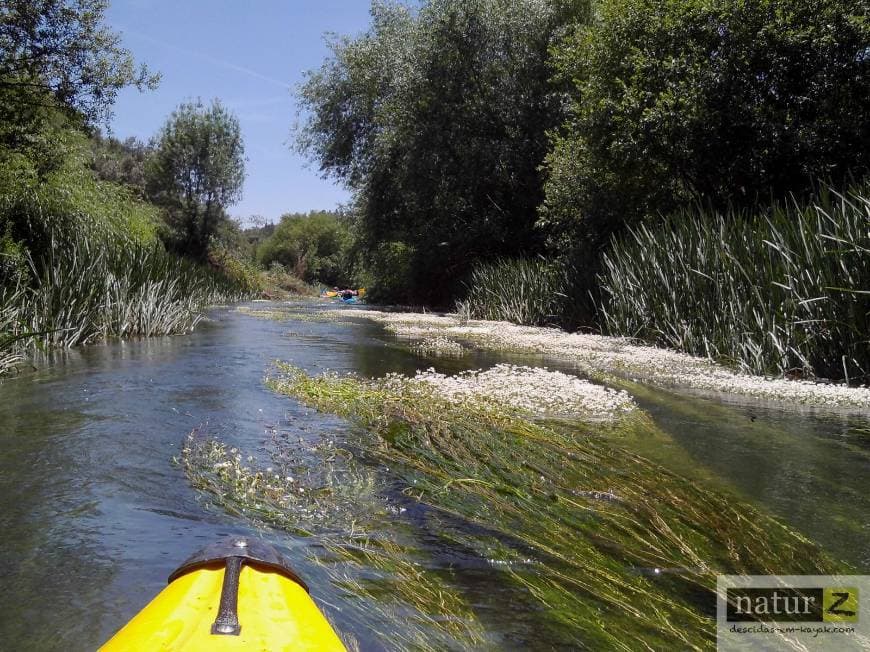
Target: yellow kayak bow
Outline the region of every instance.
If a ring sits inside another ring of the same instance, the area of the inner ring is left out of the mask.
[[[170,576],[168,585],[101,648],[101,652],[179,650],[195,652],[248,651],[277,651],[346,652],[345,647],[309,595],[307,587],[276,549],[264,542],[238,537],[208,547],[192,556]]]

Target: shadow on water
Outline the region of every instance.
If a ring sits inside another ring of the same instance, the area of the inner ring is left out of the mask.
[[[760,505],[863,573],[870,571],[870,452],[859,434],[868,425],[868,419],[854,414],[842,414],[748,401],[735,401],[732,397],[708,398],[632,385],[629,390],[696,465],[702,466],[726,481],[748,500]],[[658,458],[657,451],[647,451],[651,457]]]
[[[0,551],[0,560],[9,571],[0,594],[0,641],[13,642],[16,650],[92,650],[164,586],[166,576],[195,549],[216,538],[252,530],[252,523],[209,507],[190,486],[182,470],[171,464],[189,431],[204,426],[223,441],[255,455],[265,455],[274,425],[283,423],[297,438],[344,437],[348,427],[335,418],[317,414],[264,388],[263,375],[275,359],[287,360],[313,373],[331,370],[378,377],[390,372],[409,374],[431,366],[445,374],[507,362],[571,370],[570,363],[537,356],[474,352],[457,359],[417,356],[401,346],[402,342],[374,324],[259,319],[219,309],[190,336],[110,343],[79,349],[40,369],[0,382]],[[742,495],[763,506],[863,572],[870,570],[870,452],[852,429],[868,422],[857,417],[833,417],[748,403],[738,404],[636,386],[630,390],[673,440],[665,448],[657,444],[644,453],[683,472],[702,467]],[[441,568],[462,591],[499,642],[510,647],[533,643],[534,613],[523,621],[504,605],[523,602],[522,592],[505,593],[487,560],[444,537],[450,526],[442,515],[409,510],[402,519],[435,568]],[[318,544],[270,532],[312,584],[322,586],[327,612],[349,595],[329,585],[327,573],[309,561],[310,547]],[[357,616],[349,622],[364,646],[374,644]]]

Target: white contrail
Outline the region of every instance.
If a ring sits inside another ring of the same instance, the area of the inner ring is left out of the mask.
[[[173,50],[186,55],[198,58],[211,63],[282,87],[286,89],[293,90],[293,86],[287,83],[260,73],[254,70],[199,52],[186,49],[137,32],[121,29],[127,34],[149,42],[156,45]]]

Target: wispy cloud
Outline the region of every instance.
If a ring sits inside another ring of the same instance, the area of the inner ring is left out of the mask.
[[[183,48],[138,32],[127,30],[121,27],[126,34],[153,44],[188,56],[197,58],[223,68],[282,87],[289,90],[293,90],[293,86],[281,80],[268,76],[246,67],[203,53]]]
[[[224,104],[240,110],[247,109],[269,109],[267,108],[286,106],[292,103],[292,98],[288,93],[280,96],[267,97],[263,98],[231,98],[222,100]]]

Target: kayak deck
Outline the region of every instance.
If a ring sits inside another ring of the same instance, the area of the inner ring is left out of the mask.
[[[173,650],[220,652],[224,650],[303,651],[344,652],[345,647],[303,587],[280,573],[245,564],[241,569],[238,590],[238,617],[242,627],[238,635],[213,635],[211,629],[217,615],[225,571],[224,567],[200,568],[179,576],[101,648],[101,652]]]

